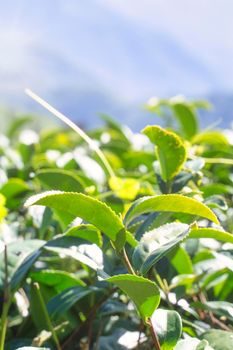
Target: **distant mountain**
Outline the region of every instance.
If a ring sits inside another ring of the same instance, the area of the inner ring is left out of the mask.
[[[92,124],[97,122],[96,112],[105,112],[113,114],[120,120],[127,122],[135,128],[139,128],[152,118],[140,110],[140,106],[152,95],[166,97],[181,93],[193,96],[210,90],[211,86],[218,86],[219,82],[214,69],[202,61],[200,57],[193,54],[175,37],[170,33],[165,33],[155,25],[153,28],[131,20],[116,11],[102,1],[94,0],[79,1],[75,0],[57,0],[51,1],[43,0],[32,3],[28,0],[21,0],[16,3],[10,0],[2,5],[0,30],[1,34],[0,47],[2,54],[0,58],[0,103],[12,105],[23,110],[42,111],[23,92],[25,87],[29,87],[67,114],[81,123]]]

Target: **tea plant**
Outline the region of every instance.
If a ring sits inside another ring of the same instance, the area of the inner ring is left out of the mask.
[[[102,116],[105,126],[85,133],[43,100],[38,101],[72,128],[43,131],[39,133],[28,129],[30,120],[24,117],[11,125],[7,133],[0,136],[0,235],[0,260],[1,320],[0,349],[87,349],[98,350],[132,349],[181,350],[187,349],[224,350],[233,349],[233,260],[232,209],[233,179],[232,175],[233,163],[232,130],[200,130],[198,123],[198,108],[209,108],[208,104],[202,101],[190,102],[179,98],[167,100],[151,99],[145,108],[152,112],[151,119],[154,125],[158,114],[163,120],[163,127],[156,125],[146,126],[141,133],[135,133],[106,116]]]

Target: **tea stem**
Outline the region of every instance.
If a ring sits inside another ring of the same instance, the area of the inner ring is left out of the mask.
[[[5,244],[4,251],[4,268],[5,272],[4,285],[3,307],[1,318],[1,324],[0,343],[0,350],[4,350],[5,341],[7,330],[8,317],[8,313],[11,303],[11,298],[9,290],[8,277],[8,262],[7,251],[7,247]]]
[[[51,333],[55,343],[58,350],[62,350],[60,343],[51,321],[45,304],[43,297],[41,293],[40,288],[38,283],[34,283],[33,286],[37,295],[39,304],[40,304],[42,312],[43,312],[47,325],[48,328]]]
[[[158,338],[158,337],[152,324],[152,322],[150,318],[149,318],[147,322],[147,323],[149,327],[150,332],[153,340],[154,345],[156,350],[161,350],[160,344]]]
[[[92,140],[83,130],[66,116],[56,109],[46,101],[29,89],[25,89],[25,93],[42,106],[63,122],[77,133],[83,140],[87,142],[87,143],[93,151],[95,151],[111,177],[115,177],[115,174],[112,168],[104,154],[99,147],[97,143]]]

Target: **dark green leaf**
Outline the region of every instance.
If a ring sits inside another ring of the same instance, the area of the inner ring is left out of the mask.
[[[44,169],[37,172],[36,176],[42,183],[45,187],[46,189],[51,190],[69,191],[74,192],[84,192],[85,185],[83,183],[81,178],[80,178],[72,172],[67,170],[59,169]]]
[[[107,279],[107,281],[115,284],[125,293],[130,297],[135,304],[141,316],[145,319],[152,316],[153,313],[159,304],[160,300],[160,294],[157,285],[153,282],[140,276],[127,274],[121,275],[113,276]]]

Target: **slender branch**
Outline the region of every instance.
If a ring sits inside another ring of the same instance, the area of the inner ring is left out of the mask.
[[[8,313],[11,303],[11,298],[9,289],[8,272],[8,260],[7,251],[7,247],[5,244],[4,249],[4,269],[5,273],[4,280],[4,287],[3,304],[3,308],[1,318],[1,324],[0,343],[0,350],[4,350],[5,341],[7,330],[8,317]]]
[[[48,326],[49,330],[51,333],[57,348],[57,350],[62,350],[60,343],[55,330],[54,329],[48,313],[44,300],[41,293],[40,288],[38,283],[33,283],[33,287],[35,288],[35,291],[37,295],[39,303],[40,303],[41,309],[43,313]]]
[[[152,322],[150,318],[149,318],[147,322],[147,323],[149,327],[150,332],[153,340],[154,345],[156,350],[161,350],[161,349],[158,337],[152,324]]]
[[[136,275],[136,274],[130,262],[126,252],[125,248],[123,248],[121,253],[120,254],[126,267],[128,271],[129,272],[134,275]]]
[[[8,303],[3,302],[3,309],[1,317],[1,326],[0,343],[0,350],[4,350],[5,346],[5,341],[7,329],[7,325],[8,321],[7,322],[8,313],[10,305],[10,304],[9,300]]]
[[[42,106],[67,125],[72,129],[84,140],[85,140],[92,150],[94,150],[104,165],[106,169],[111,177],[115,177],[115,174],[111,166],[103,153],[98,146],[86,133],[67,117],[52,106],[46,101],[29,89],[25,89],[25,93]]]

